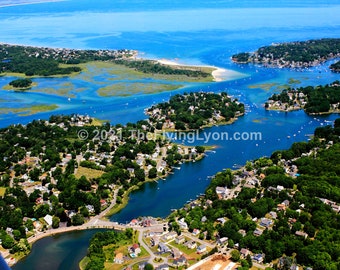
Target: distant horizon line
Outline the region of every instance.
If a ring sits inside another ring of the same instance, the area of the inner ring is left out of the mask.
[[[17,6],[24,5],[39,4],[51,2],[58,2],[69,1],[67,0],[30,0],[26,1],[28,2],[16,3],[10,3],[13,1],[8,1],[7,5],[6,3],[0,3],[0,8],[6,7]]]

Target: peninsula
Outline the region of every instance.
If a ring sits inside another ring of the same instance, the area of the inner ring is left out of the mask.
[[[244,104],[232,99],[225,91],[217,94],[201,92],[193,93],[186,93],[182,95],[178,94],[170,98],[168,102],[157,104],[146,110],[146,114],[150,116],[150,121],[155,128],[161,130],[188,130],[199,129],[213,125],[230,123],[238,117],[244,114]]]
[[[149,119],[123,125],[112,126],[108,123],[99,123],[89,116],[75,115],[70,116],[56,115],[47,120],[36,120],[26,125],[14,125],[0,130],[0,196],[4,199],[0,215],[1,237],[3,247],[20,258],[29,252],[31,243],[44,235],[69,231],[73,226],[75,230],[89,228],[100,225],[104,216],[109,216],[120,210],[127,203],[129,193],[147,181],[163,179],[183,162],[195,161],[204,157],[205,146],[184,146],[173,143],[157,132],[154,121]],[[203,106],[217,106],[244,108],[242,103],[233,104],[227,94],[195,93],[182,96],[197,97]],[[192,98],[184,101],[190,106],[197,106]]]
[[[57,79],[55,88],[41,87],[37,77],[70,77],[81,80],[90,81],[98,85],[97,94],[102,97],[127,96],[134,94],[150,94],[175,90],[182,87],[188,83],[203,82],[216,82],[243,77],[247,75],[235,71],[209,66],[199,66],[185,65],[166,60],[151,60],[139,58],[137,51],[131,50],[80,50],[57,48],[47,48],[4,44],[0,44],[0,76],[13,76],[18,77],[1,88],[10,91],[26,90],[30,92],[50,94],[64,96],[68,98],[76,98],[78,92],[87,91],[88,87],[76,88],[72,83]],[[98,80],[99,75],[105,76],[105,80]]]
[[[73,73],[78,73],[84,69],[80,64],[96,61],[107,62],[119,65],[122,65],[145,74],[155,74],[173,76],[178,76],[178,78],[188,78],[195,81],[213,81],[213,77],[212,72],[217,68],[210,67],[175,65],[167,64],[161,61],[137,58],[137,51],[124,49],[120,50],[82,50],[59,48],[49,48],[4,44],[0,44],[0,74],[22,74],[29,77],[36,76],[44,76],[69,75]]]
[[[336,62],[330,66],[330,69],[334,72],[335,72],[339,73],[340,71],[340,61],[338,61]]]
[[[35,240],[33,236],[52,229],[79,226],[85,223],[95,216],[100,217],[104,215],[103,211],[109,207],[116,211],[126,204],[129,192],[146,181],[155,181],[160,178],[164,178],[179,162],[192,161],[201,157],[203,152],[196,151],[194,147],[179,146],[153,134],[153,128],[148,121],[140,121],[135,124],[111,126],[107,123],[99,126],[90,116],[73,115],[69,116],[52,116],[48,121],[42,120],[36,120],[26,125],[14,125],[0,130],[0,170],[1,174],[0,183],[1,210],[0,217],[1,232],[0,236],[2,247],[17,255],[19,258],[29,252],[30,248],[29,242]]]
[[[340,113],[340,81],[335,81],[329,85],[319,86],[314,87],[312,86],[302,87],[294,89],[291,88],[285,89],[279,94],[275,94],[270,97],[265,104],[265,108],[268,110],[290,111],[304,109],[306,113],[311,114],[315,114]]]
[[[232,56],[232,60],[237,63],[251,63],[260,64],[266,67],[293,68],[306,68],[318,65],[328,60],[340,57],[340,38],[325,38],[325,39],[301,41],[273,44],[269,46],[265,46],[252,53],[246,52],[239,53]]]

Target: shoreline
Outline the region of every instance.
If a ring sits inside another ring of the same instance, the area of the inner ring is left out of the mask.
[[[265,108],[265,110],[270,111],[286,112],[290,112],[302,110],[308,115],[313,116],[317,116],[333,114],[340,114],[340,110],[331,110],[327,112],[311,113],[307,113],[304,108],[300,108],[302,107],[294,109],[290,109],[288,108],[287,110],[276,108]]]
[[[157,62],[164,65],[174,66],[193,67],[203,67],[210,68],[214,69],[211,73],[214,82],[220,82],[227,81],[248,76],[247,74],[241,73],[237,71],[232,70],[214,66],[206,65],[194,65],[182,64],[178,62],[163,58],[161,59],[156,59]],[[145,58],[140,58],[143,59]]]

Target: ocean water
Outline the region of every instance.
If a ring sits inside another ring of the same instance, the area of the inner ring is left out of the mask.
[[[174,60],[186,64],[205,64],[234,70],[247,75],[227,81],[215,83],[187,84],[184,88],[169,92],[154,94],[104,98],[98,96],[96,90],[109,78],[104,74],[96,78],[96,82],[83,81],[79,78],[38,78],[39,87],[60,89],[63,84],[71,84],[74,89],[71,101],[58,95],[32,92],[17,93],[0,90],[0,108],[23,107],[41,103],[56,104],[60,107],[56,111],[28,116],[19,116],[15,114],[0,114],[0,127],[15,123],[25,123],[37,118],[45,119],[56,113],[82,113],[108,120],[113,124],[132,122],[146,118],[143,112],[150,105],[169,99],[171,95],[191,91],[226,91],[247,105],[247,113],[232,125],[210,128],[206,132],[229,132],[262,132],[262,141],[237,141],[217,140],[206,143],[218,147],[200,162],[184,164],[164,181],[147,184],[132,194],[128,206],[119,213],[113,216],[112,220],[125,223],[136,217],[150,215],[164,217],[169,214],[172,208],[177,208],[204,191],[209,182],[209,177],[225,168],[231,168],[236,164],[244,164],[247,160],[270,154],[277,149],[286,149],[295,141],[306,141],[315,128],[336,119],[338,115],[311,117],[301,111],[289,113],[264,111],[263,105],[267,98],[278,90],[275,86],[265,90],[261,85],[271,83],[278,85],[288,83],[291,78],[299,80],[298,86],[327,84],[339,78],[339,74],[330,73],[327,68],[330,62],[303,72],[285,69],[266,69],[258,66],[233,64],[230,55],[243,51],[252,51],[261,46],[279,42],[331,37],[340,37],[340,4],[336,1],[267,1],[202,1],[161,1],[139,0],[128,1],[90,0],[71,0],[51,3],[14,6],[0,8],[0,42],[36,46],[90,49],[118,49],[125,48],[138,50],[141,57]],[[33,260],[36,269],[61,269],[60,265],[68,265],[65,269],[77,269],[77,259],[85,254],[83,238],[75,241],[73,234],[64,236],[74,244],[63,248],[64,253],[58,253],[58,264],[43,257],[59,243],[59,239],[47,240],[37,254],[35,246],[31,255],[13,268],[26,270]],[[0,77],[0,89],[14,78]],[[71,250],[79,255],[69,256]],[[79,93],[78,88],[87,88]],[[200,140],[193,144],[203,144]]]

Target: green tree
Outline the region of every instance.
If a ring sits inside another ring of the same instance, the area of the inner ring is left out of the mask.
[[[14,240],[10,235],[6,234],[2,239],[2,244],[3,248],[8,249],[12,248],[14,246],[15,242]]]
[[[71,219],[72,225],[77,226],[84,224],[85,221],[83,216],[80,214],[76,214],[74,215],[73,215]]]
[[[154,167],[150,169],[148,175],[149,178],[152,179],[157,177],[157,169]]]
[[[153,270],[154,269],[153,265],[148,263],[148,264],[145,265],[144,269],[147,270]]]
[[[52,228],[58,228],[60,223],[60,218],[56,216],[53,216],[52,221]]]
[[[230,252],[231,258],[234,262],[238,262],[240,259],[240,252],[237,250],[235,249]]]

